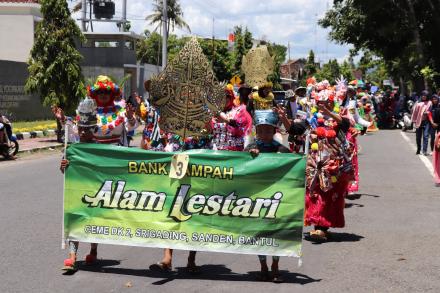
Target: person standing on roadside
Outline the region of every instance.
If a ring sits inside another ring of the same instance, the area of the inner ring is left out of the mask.
[[[415,124],[416,132],[417,151],[416,154],[419,155],[422,147],[422,135],[423,137],[423,154],[428,156],[428,144],[430,127],[429,118],[429,110],[431,106],[431,102],[429,99],[429,92],[425,90],[421,93],[421,97],[420,101],[415,104],[411,120]]]
[[[437,95],[433,95],[431,101],[431,106],[428,114],[428,118],[430,123],[430,133],[429,131],[431,142],[430,140],[431,151],[434,152],[434,143],[436,135],[439,131],[440,119],[440,111],[439,96]]]
[[[431,147],[433,154],[432,162],[434,169],[434,179],[436,186],[440,187],[440,128],[440,108],[439,99],[440,91],[437,96],[435,94],[432,99],[432,104],[429,117],[431,124],[433,128],[431,132]]]

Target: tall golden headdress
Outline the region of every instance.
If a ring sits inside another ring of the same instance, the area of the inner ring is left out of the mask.
[[[243,57],[242,62],[242,70],[245,75],[245,79],[247,84],[253,87],[257,86],[260,87],[264,86],[267,82],[267,77],[273,73],[274,67],[274,59],[270,55],[268,51],[267,46],[264,45],[256,48],[253,48]]]
[[[163,72],[151,80],[151,88],[150,92],[153,105],[160,109],[160,128],[167,132],[171,132],[184,137],[201,135],[206,125],[214,114],[224,108],[225,98],[224,86],[217,81],[213,71],[196,38],[191,38],[185,45],[174,60],[169,63]]]

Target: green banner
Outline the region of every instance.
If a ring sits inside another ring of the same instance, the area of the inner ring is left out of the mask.
[[[181,249],[188,250],[287,256],[299,256],[301,247],[305,185],[305,158],[294,154],[264,153],[255,158],[246,152],[236,152],[201,150],[193,150],[180,153],[155,152],[109,145],[89,144],[74,144],[67,148],[68,167],[65,174],[64,207],[64,240],[122,245]],[[186,165],[175,159],[177,154],[188,156],[187,169],[182,179],[170,178],[171,165],[178,176]]]

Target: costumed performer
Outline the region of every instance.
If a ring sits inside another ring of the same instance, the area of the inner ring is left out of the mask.
[[[96,104],[94,100],[87,98],[85,100],[81,101],[78,107],[77,112],[77,125],[80,143],[95,143],[94,133],[97,127],[97,119]],[[79,242],[77,241],[69,241],[69,257],[64,260],[64,267],[62,268],[64,271],[73,272],[77,271],[76,259],[77,261],[77,253]],[[97,259],[97,243],[90,243],[90,253],[86,256],[85,261],[86,264],[93,264]],[[68,159],[62,158],[60,169],[63,175],[65,171],[69,164]]]
[[[369,122],[363,119],[359,113],[358,108],[356,97],[356,92],[354,87],[350,86],[347,87],[343,78],[342,78],[337,81],[337,89],[336,96],[340,101],[342,97],[341,108],[341,116],[347,118],[351,126],[360,125],[360,130],[366,131],[374,122]],[[352,155],[352,162],[354,170],[354,179],[349,185],[347,191],[347,195],[352,195],[359,191],[359,174],[358,153],[357,132],[352,129],[347,133],[349,141],[351,142],[354,148]]]
[[[340,115],[333,112],[334,106],[334,94],[331,90],[321,93],[311,93],[316,98],[318,98],[317,103],[318,110],[323,113],[324,121],[318,121],[318,127],[313,130],[310,135],[310,150],[307,157],[306,174],[305,226],[313,225],[315,229],[310,232],[310,238],[321,241],[326,241],[329,236],[328,230],[330,227],[341,228],[345,226],[344,211],[345,205],[344,196],[347,190],[349,182],[354,178],[354,173],[351,161],[351,155],[355,147],[345,138],[350,129],[350,122],[348,118],[342,118]]]
[[[97,126],[96,131],[94,134],[95,140],[99,143],[117,143],[126,146],[128,145],[127,138],[127,133],[137,128],[137,122],[134,116],[134,111],[132,105],[128,104],[125,109],[122,105],[124,104],[119,100],[121,93],[119,87],[107,76],[100,75],[96,80],[94,85],[87,87],[88,93],[89,96],[97,102]]]
[[[216,117],[212,119],[210,125],[213,136],[212,143],[213,150],[243,151],[245,143],[245,139],[249,134],[252,128],[252,119],[246,108],[246,101],[247,99],[245,89],[243,88],[239,97],[235,97],[232,86],[229,84],[226,89],[225,92],[226,103],[223,111]],[[243,87],[247,87],[245,84]]]
[[[219,83],[216,79],[210,63],[204,54],[196,38],[191,38],[173,60],[167,64],[165,70],[151,80],[150,101],[160,113],[160,128],[175,138],[181,138],[182,144],[168,143],[164,150],[166,151],[170,145],[170,150],[176,151],[180,149],[210,148],[210,142],[207,127],[213,116],[219,111],[223,110],[225,94],[224,86]],[[166,271],[171,270],[173,250],[166,248],[161,261],[150,266],[151,270]],[[189,273],[196,273],[200,270],[196,265],[196,252],[190,250],[187,263],[187,269]],[[188,74],[189,70],[194,74]]]

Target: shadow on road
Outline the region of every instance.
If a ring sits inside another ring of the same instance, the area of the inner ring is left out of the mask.
[[[168,278],[167,278],[151,283],[155,285],[162,285],[171,281],[181,279],[211,280],[220,281],[234,281],[257,282],[261,282],[257,280],[260,271],[251,271],[244,274],[233,273],[231,270],[224,265],[201,265],[199,274],[190,274],[185,267],[177,267],[174,272],[170,273]],[[282,270],[280,271],[285,283],[294,283],[303,285],[314,282],[320,282],[322,279],[314,279],[306,275]],[[156,272],[148,271],[146,276],[154,278],[158,277]],[[162,273],[160,277],[165,277]]]
[[[304,233],[304,239],[311,242],[313,244],[323,244],[331,242],[355,242],[359,241],[364,238],[363,236],[352,233],[344,233],[346,232],[339,233],[335,232],[331,232],[329,237],[327,241],[318,241],[310,237],[309,233]]]
[[[349,194],[351,195],[346,195],[345,198],[349,200],[355,200],[359,199],[363,196],[367,196],[376,198],[380,197],[379,195],[363,194]]]
[[[345,206],[345,208],[358,207],[364,207],[364,205],[362,204],[346,203]]]
[[[80,270],[85,271],[101,273],[125,275],[154,278],[161,279],[152,283],[154,285],[162,285],[175,280],[189,279],[202,280],[225,281],[234,281],[257,282],[258,271],[251,271],[245,274],[234,273],[224,265],[204,265],[200,266],[200,273],[194,274],[189,273],[185,267],[176,267],[172,272],[158,272],[147,269],[131,269],[127,268],[113,267],[119,265],[121,261],[104,260],[96,262],[96,265],[88,266],[82,263],[78,263]],[[314,282],[320,282],[322,279],[315,279],[303,274],[280,270],[285,283],[294,283],[303,285]]]

